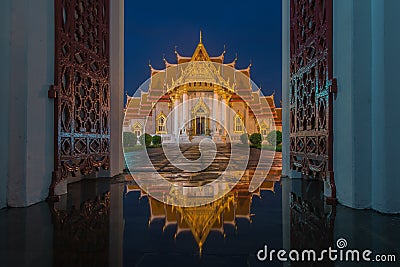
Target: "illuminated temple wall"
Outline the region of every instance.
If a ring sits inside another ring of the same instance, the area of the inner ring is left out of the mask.
[[[138,106],[142,105],[146,97],[137,98],[135,97],[128,100],[129,107],[126,112],[126,118],[124,122],[124,131],[128,131],[135,132],[135,125],[140,129],[140,134],[143,134],[144,125],[148,134],[157,134],[157,120],[161,114],[163,114],[168,117],[167,122],[167,134],[175,134],[177,129],[174,129],[173,119],[170,115],[173,103],[169,101],[163,101],[157,102],[151,112],[149,117],[139,116],[132,113],[136,112],[140,113],[139,109],[132,108],[132,106]],[[226,121],[227,130],[235,135],[239,135],[242,133],[235,133],[234,128],[234,116],[239,113],[242,118],[244,125],[248,134],[259,132],[259,125],[266,125],[268,133],[274,129],[282,131],[281,118],[281,109],[275,107],[274,95],[265,97],[265,98],[270,99],[269,102],[272,103],[270,107],[271,112],[261,117],[258,124],[256,119],[249,115],[249,111],[245,102],[241,101],[233,101],[229,102],[229,107],[232,109],[227,112],[227,123]],[[201,98],[208,110],[209,108],[210,117],[214,113],[213,106],[213,92],[201,91],[197,92],[188,92],[188,110],[187,115],[190,120],[195,118],[192,112],[197,104],[198,104]],[[215,131],[215,127],[212,126],[212,120],[207,121],[207,125],[210,130]],[[129,101],[138,101],[138,104],[129,105]],[[221,107],[215,109],[215,113],[221,113]],[[182,118],[182,112],[178,112],[181,120]],[[254,92],[252,93],[258,97],[258,92]],[[183,100],[183,97],[180,97],[180,104]],[[225,118],[221,118],[221,121],[225,121]],[[266,101],[263,105],[268,105]],[[180,123],[177,127],[181,127]]]
[[[235,69],[236,59],[230,63],[224,63],[224,52],[218,57],[209,57],[201,39],[192,57],[182,57],[175,51],[177,55],[177,63],[170,63],[165,59],[165,69],[157,70],[150,65],[150,79],[142,84],[133,96],[127,96],[127,103],[125,111],[124,132],[132,132],[139,136],[144,133],[162,135],[164,141],[167,135],[170,141],[183,133],[178,131],[183,127],[185,122],[189,122],[184,128],[186,133],[191,136],[218,133],[224,137],[228,131],[234,142],[240,142],[240,137],[245,131],[249,134],[260,132],[265,136],[274,129],[282,131],[282,108],[276,108],[274,95],[263,96],[260,89],[250,79],[250,65],[245,69]],[[196,133],[195,117],[207,118],[203,121],[207,133]],[[159,118],[166,119],[166,127],[160,130]],[[236,128],[238,116],[243,127]],[[205,111],[200,114],[196,114],[200,107]],[[171,115],[176,107],[177,115]],[[225,130],[221,127],[220,123],[225,126]],[[225,104],[229,107],[225,111]],[[218,122],[217,126],[212,118]]]

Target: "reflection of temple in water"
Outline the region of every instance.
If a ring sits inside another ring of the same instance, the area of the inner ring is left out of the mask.
[[[193,236],[199,248],[200,254],[207,237],[212,231],[220,234],[225,237],[225,231],[226,227],[234,227],[237,231],[237,219],[244,219],[251,223],[253,214],[251,212],[252,201],[254,196],[261,197],[261,191],[269,191],[274,192],[275,182],[280,181],[280,171],[271,171],[267,177],[255,191],[249,193],[249,186],[251,179],[251,173],[247,170],[246,174],[233,189],[229,193],[213,202],[205,205],[194,207],[182,207],[166,204],[153,198],[145,193],[137,184],[126,184],[126,194],[133,191],[140,191],[140,198],[147,197],[149,204],[150,214],[148,222],[149,226],[156,220],[164,220],[163,232],[169,227],[177,227],[173,238],[177,239],[182,232],[190,232]]]
[[[165,205],[143,194],[136,185],[122,182],[124,177],[111,183],[107,180],[92,182],[87,181],[70,185],[69,194],[64,196],[60,202],[34,206],[26,210],[11,210],[14,214],[7,212],[0,213],[0,224],[5,225],[0,244],[13,249],[5,256],[6,266],[24,266],[25,260],[19,255],[33,252],[38,266],[160,266],[168,262],[167,266],[210,266],[209,262],[229,266],[254,266],[260,263],[255,256],[256,252],[267,243],[269,249],[301,250],[313,248],[318,252],[329,247],[336,249],[335,242],[340,237],[345,238],[353,248],[364,248],[369,247],[377,251],[385,247],[389,252],[398,250],[398,216],[384,216],[376,213],[365,211],[355,213],[350,209],[340,206],[336,206],[327,204],[321,191],[323,186],[321,181],[279,178],[279,176],[269,175],[264,183],[252,193],[248,192],[249,179],[244,179],[225,197],[211,204],[195,208],[181,208]],[[335,262],[318,262],[306,264],[306,266],[334,266]],[[305,266],[304,262],[291,262],[289,266]],[[200,260],[198,256],[199,245],[203,248]]]

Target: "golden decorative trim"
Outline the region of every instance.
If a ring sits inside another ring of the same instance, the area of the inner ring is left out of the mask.
[[[195,117],[195,115],[204,116],[209,116],[210,112],[209,108],[207,106],[204,102],[202,96],[199,101],[192,109],[192,113]],[[202,108],[206,111],[200,113],[197,111],[201,108]]]

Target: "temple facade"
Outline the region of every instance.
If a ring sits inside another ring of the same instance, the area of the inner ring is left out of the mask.
[[[245,69],[236,69],[237,57],[230,63],[224,63],[225,50],[221,55],[213,57],[209,55],[204,45],[200,33],[200,41],[191,57],[182,56],[176,50],[176,63],[171,63],[164,59],[165,69],[160,70],[154,69],[150,64],[151,78],[141,86],[134,96],[127,96],[127,102],[125,111],[124,132],[132,132],[139,136],[146,132],[152,135],[161,135],[163,143],[170,142],[198,142],[205,138],[212,138],[216,143],[233,142],[240,142],[240,136],[244,134],[261,133],[264,137],[273,130],[281,130],[282,125],[281,114],[281,109],[275,106],[274,94],[267,96],[263,96],[260,89],[251,81],[250,72],[251,64]]]

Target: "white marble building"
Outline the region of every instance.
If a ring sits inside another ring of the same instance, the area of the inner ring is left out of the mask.
[[[261,133],[265,138],[272,130],[281,130],[281,108],[276,107],[274,95],[264,96],[259,88],[255,85],[250,76],[250,66],[244,69],[236,69],[236,58],[233,62],[225,63],[224,58],[225,50],[221,55],[213,57],[209,56],[200,36],[200,41],[191,57],[182,56],[176,51],[176,63],[170,63],[165,58],[165,69],[157,70],[150,66],[151,76],[137,91],[134,96],[127,96],[127,103],[125,111],[123,132],[132,132],[139,136],[145,132],[152,135],[161,135],[164,142],[197,142],[206,137],[212,138],[217,142],[240,142],[240,136],[244,134]]]

